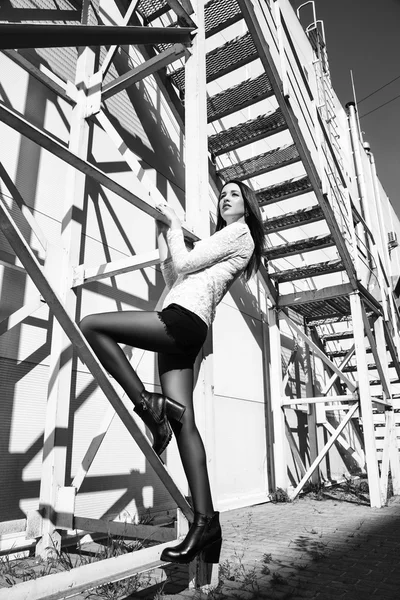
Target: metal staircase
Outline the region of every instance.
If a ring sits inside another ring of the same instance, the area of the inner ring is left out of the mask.
[[[210,0],[204,11],[206,41],[220,35],[223,42],[205,55],[207,92],[205,119],[200,128],[208,140],[210,184],[217,190],[226,179],[237,178],[253,187],[265,217],[266,259],[258,276],[268,296],[268,322],[270,334],[270,386],[267,402],[275,437],[270,449],[276,487],[287,489],[294,498],[309,480],[318,481],[318,467],[334,444],[347,444],[342,435],[347,426],[357,429],[357,422],[362,424],[364,457],[359,457],[359,465],[368,475],[372,507],[386,503],[390,470],[395,494],[400,493],[400,471],[394,413],[397,406],[393,386],[400,378],[398,320],[385,270],[364,212],[362,194],[356,198],[346,175],[355,168],[345,163],[340,142],[331,87],[326,50],[317,27],[309,29],[310,42],[315,54],[316,72],[307,78],[286,18],[291,10],[287,0]],[[152,29],[152,45],[140,46],[148,60],[118,79],[117,84],[124,87],[152,73],[182,128],[186,109],[193,108],[193,89],[185,89],[187,66],[176,63],[191,54],[191,40],[201,8],[194,15],[190,0],[134,0],[122,3],[127,11],[120,25]],[[176,536],[185,531],[181,511],[189,518],[192,510],[118,399],[110,382],[83,339],[63,301],[53,289],[2,200],[2,230],[45,299],[136,441],[180,508]],[[76,147],[67,149],[1,104],[0,119],[68,162],[75,170],[90,176],[155,218],[157,214],[144,187],[132,194],[85,160]],[[325,369],[326,378],[321,390],[315,391],[315,372],[310,379],[310,394],[298,396],[285,394],[290,372],[282,373],[280,328],[284,326]],[[101,76],[89,90],[91,110],[84,117],[96,119],[111,137],[133,170],[139,168],[102,108]],[[306,410],[310,442],[310,465],[305,463],[286,419],[294,408]],[[82,101],[79,88],[48,80],[36,69],[35,76],[74,103]],[[285,436],[302,477],[291,490],[288,486]],[[157,263],[157,256],[133,257],[132,261],[113,269],[113,274]],[[154,551],[138,562],[138,571],[158,559]],[[83,285],[89,275],[79,268],[75,273],[74,286]],[[15,61],[34,71],[19,54],[8,48]],[[157,40],[155,27],[163,27],[170,39]],[[126,564],[120,566],[106,577],[115,578],[126,572]],[[321,446],[317,428],[323,428],[330,439]],[[238,81],[228,88],[226,75],[236,73]],[[198,237],[195,227],[184,232],[192,242]],[[108,276],[102,264],[92,279]],[[197,157],[196,142],[188,137],[186,143]],[[88,587],[87,583],[69,584],[77,592]],[[222,80],[219,92],[211,85]],[[224,118],[237,121],[226,127]],[[259,104],[260,114],[249,114]],[[178,39],[173,36],[177,29],[183,29]],[[108,43],[119,44],[117,35]],[[113,61],[111,47],[106,60]],[[336,427],[328,420],[334,415]],[[156,198],[158,191],[150,186]],[[99,34],[98,45],[104,44]]]

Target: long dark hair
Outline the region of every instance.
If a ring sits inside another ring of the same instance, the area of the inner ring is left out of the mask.
[[[248,226],[252,236],[255,246],[253,253],[245,270],[246,279],[249,280],[252,275],[256,273],[260,266],[264,250],[265,238],[262,216],[256,196],[253,190],[241,181],[236,179],[226,181],[220,192],[218,200],[218,209],[216,231],[223,229],[226,225],[225,221],[222,217],[220,211],[220,199],[222,191],[227,184],[234,183],[238,185],[241,191],[243,197],[245,209],[245,221]]]

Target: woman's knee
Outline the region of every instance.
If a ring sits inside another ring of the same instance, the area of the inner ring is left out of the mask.
[[[97,322],[96,315],[87,315],[80,321],[79,326],[83,334],[86,336],[97,329]]]

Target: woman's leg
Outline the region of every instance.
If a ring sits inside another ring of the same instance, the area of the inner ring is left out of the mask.
[[[158,355],[158,360],[161,384],[164,395],[171,397],[186,407],[185,412],[180,423],[171,422],[176,438],[180,455],[191,493],[194,511],[207,516],[212,516],[214,511],[207,469],[206,455],[203,443],[195,422],[193,404],[193,368],[176,369],[176,358],[163,353]],[[168,370],[169,364],[174,367]]]
[[[141,403],[141,395],[144,391],[143,383],[137,375],[119,344],[123,344],[156,352],[163,352],[175,354],[181,352],[173,340],[167,333],[164,325],[160,320],[156,312],[124,311],[89,315],[82,320],[80,324],[81,329],[103,366],[115,379],[122,387],[135,405]]]

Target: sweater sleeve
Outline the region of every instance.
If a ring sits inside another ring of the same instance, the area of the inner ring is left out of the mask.
[[[247,233],[246,228],[233,224],[217,232],[210,237],[199,241],[191,251],[186,248],[182,230],[169,230],[167,236],[169,246],[175,270],[177,274],[186,274],[198,271],[208,267],[229,257],[236,254],[240,254],[244,239]]]
[[[160,263],[161,271],[166,285],[168,289],[171,289],[176,280],[178,276],[175,270],[173,262],[171,257]]]

